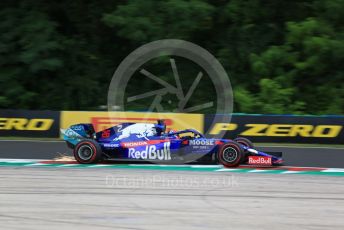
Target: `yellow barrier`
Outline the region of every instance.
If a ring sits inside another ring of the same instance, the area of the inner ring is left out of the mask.
[[[97,132],[110,127],[116,125],[120,123],[130,122],[139,123],[155,123],[159,119],[164,119],[167,125],[167,128],[178,130],[192,128],[197,130],[203,133],[204,125],[204,115],[200,114],[193,114],[171,113],[165,113],[123,112],[97,112],[75,111],[61,111],[61,128],[65,129],[72,125],[80,123],[92,123],[94,127]]]

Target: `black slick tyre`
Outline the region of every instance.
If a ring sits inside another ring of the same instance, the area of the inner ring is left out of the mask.
[[[84,140],[78,143],[75,147],[73,151],[74,156],[77,161],[82,164],[91,164],[99,162],[102,158],[102,152],[101,148],[97,142],[93,140],[87,139],[89,140]]]
[[[245,158],[245,154],[243,150],[239,144],[234,142],[229,142],[220,146],[218,153],[218,159],[219,163],[220,163],[226,167],[235,167],[239,165]]]

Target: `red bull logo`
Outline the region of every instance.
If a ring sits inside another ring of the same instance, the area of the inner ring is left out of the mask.
[[[171,160],[170,142],[165,142],[163,145],[163,149],[157,149],[156,145],[146,146],[144,150],[137,150],[134,148],[129,148],[128,151],[128,157],[131,159],[153,160]]]
[[[272,159],[271,157],[261,156],[249,156],[248,160],[248,164],[257,165],[272,165]]]

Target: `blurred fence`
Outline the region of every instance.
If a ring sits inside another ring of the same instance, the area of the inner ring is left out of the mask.
[[[246,137],[255,142],[290,143],[310,143],[333,144],[344,144],[344,133],[343,129],[344,121],[344,116],[304,116],[282,115],[257,115],[237,114],[232,116],[231,123],[219,123],[211,124],[215,116],[227,116],[225,115],[181,114],[182,113],[154,113],[132,112],[95,112],[73,111],[41,111],[19,110],[0,110],[0,136],[13,137],[50,137],[55,138],[59,137],[59,129],[68,127],[73,124],[80,123],[92,123],[97,131],[101,130],[114,125],[125,122],[154,122],[158,119],[165,119],[169,128],[180,130],[180,129],[193,128],[203,132],[208,132],[211,137],[218,135],[222,135],[226,138],[234,138],[238,136]]]

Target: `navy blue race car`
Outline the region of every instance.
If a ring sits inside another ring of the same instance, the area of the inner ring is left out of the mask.
[[[192,129],[187,129],[179,131],[170,131],[166,132],[166,126],[163,120],[158,120],[157,123],[123,123],[96,133],[92,124],[78,124],[70,126],[67,130],[61,130],[64,139],[69,147],[73,149],[74,157],[79,163],[86,164],[96,163],[101,161],[150,162],[166,164],[203,163],[210,163],[221,164],[227,167],[235,167],[241,164],[246,164],[270,166],[282,164],[282,153],[268,153],[256,150],[251,141],[243,137],[239,137],[233,140],[208,138],[196,130]]]

